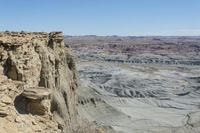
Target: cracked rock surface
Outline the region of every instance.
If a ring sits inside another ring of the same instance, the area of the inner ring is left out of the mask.
[[[36,133],[34,132],[50,133],[68,132],[70,128],[70,123],[76,118],[75,101],[75,92],[77,85],[76,81],[75,66],[72,59],[70,49],[64,47],[63,32],[53,32],[49,33],[41,32],[0,32],[0,133]]]

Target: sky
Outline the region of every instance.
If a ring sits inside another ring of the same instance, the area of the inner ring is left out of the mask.
[[[65,35],[110,35],[133,36],[148,36],[159,35],[164,36],[166,35],[171,36],[176,35],[183,36],[188,35],[192,36],[196,35],[200,35],[200,0],[0,0],[0,31],[42,31],[46,32],[55,31],[63,31]]]

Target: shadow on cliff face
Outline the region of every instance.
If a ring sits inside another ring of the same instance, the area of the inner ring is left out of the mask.
[[[21,94],[17,96],[14,101],[14,105],[18,113],[23,114],[41,115],[44,115],[46,113],[46,109],[44,105],[42,104],[40,100],[31,100],[26,98]]]
[[[13,80],[17,80],[21,81],[22,79],[22,75],[17,68],[17,67],[14,61],[10,58],[9,58],[5,61],[4,66],[4,74],[9,78]]]
[[[14,105],[16,109],[18,112],[18,113],[23,114],[28,114],[28,112],[26,110],[26,102],[24,101],[26,101],[24,97],[20,94],[21,95],[16,96],[15,100],[14,101]]]

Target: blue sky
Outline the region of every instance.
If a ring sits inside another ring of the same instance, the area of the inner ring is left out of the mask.
[[[67,35],[124,35],[122,36],[131,35],[135,36],[144,35],[200,35],[200,0],[0,0],[0,30],[3,31],[7,30],[14,31],[62,31]]]

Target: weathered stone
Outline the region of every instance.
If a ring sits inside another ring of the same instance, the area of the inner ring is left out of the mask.
[[[26,107],[27,112],[32,114],[35,115],[45,115],[46,114],[48,110],[47,109],[41,102],[42,101],[36,100],[28,100],[27,103],[27,109]]]
[[[54,32],[50,33],[38,32],[33,33],[29,32],[8,32],[0,32],[0,94],[1,96],[5,95],[7,97],[0,97],[1,104],[0,108],[8,106],[8,111],[2,110],[0,114],[2,116],[10,115],[9,116],[10,121],[15,121],[16,115],[23,116],[20,114],[28,114],[30,115],[25,115],[28,122],[17,122],[21,120],[16,119],[16,123],[10,123],[13,127],[17,126],[20,131],[25,132],[42,132],[46,133],[54,131],[59,132],[56,121],[57,117],[52,119],[53,114],[57,114],[62,120],[65,127],[69,126],[71,122],[76,116],[75,101],[76,78],[76,74],[75,66],[71,65],[72,59],[71,53],[69,51],[71,50],[64,47],[64,37],[62,32]],[[47,128],[47,124],[42,123],[41,119],[46,123],[50,123]],[[35,120],[34,126],[31,121]],[[37,129],[33,127],[39,127]],[[1,126],[0,129],[1,132]]]
[[[45,98],[48,98],[50,96],[51,92],[51,90],[43,87],[31,87],[29,88],[24,90],[22,94],[23,97],[24,95],[24,97],[29,99],[32,100],[41,100]]]
[[[15,119],[15,122],[20,123],[22,122],[22,120],[21,116],[17,116]]]
[[[0,107],[0,117],[4,117],[8,115],[9,113],[8,112],[8,108],[6,107]]]
[[[0,117],[4,117],[8,115],[9,114],[5,111],[1,111],[0,109]]]
[[[0,102],[0,107],[4,107],[8,104],[3,103]]]
[[[9,96],[5,95],[1,98],[0,97],[0,101],[3,103],[7,104],[11,104],[13,101]]]

